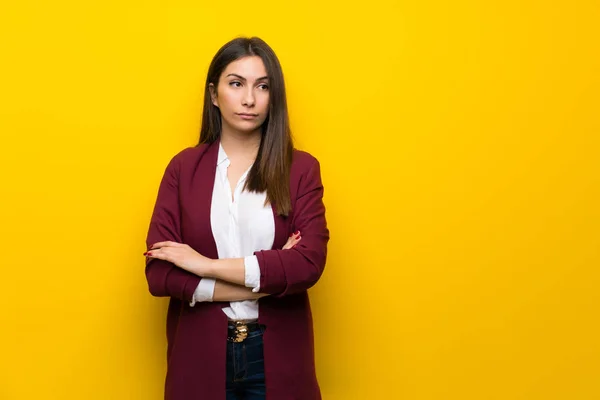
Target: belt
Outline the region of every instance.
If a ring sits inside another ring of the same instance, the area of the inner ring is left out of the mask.
[[[256,321],[249,322],[243,321],[228,321],[228,331],[227,340],[231,342],[238,343],[243,342],[247,338],[249,333],[258,330],[262,330],[261,325]]]

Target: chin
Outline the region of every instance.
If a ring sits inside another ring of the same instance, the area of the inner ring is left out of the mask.
[[[261,128],[261,124],[251,123],[253,124],[247,123],[249,124],[238,124],[234,125],[236,130],[241,131],[239,132],[251,133]]]

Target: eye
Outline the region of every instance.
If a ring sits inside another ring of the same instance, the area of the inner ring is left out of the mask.
[[[268,90],[269,88],[267,84],[261,84],[260,83],[259,88],[263,90]]]
[[[237,81],[233,81],[229,83],[230,86],[239,87],[241,87],[241,82]]]

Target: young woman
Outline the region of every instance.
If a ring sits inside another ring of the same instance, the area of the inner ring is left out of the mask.
[[[212,60],[206,81],[204,106],[199,145],[181,151],[171,160],[162,179],[147,238],[146,278],[152,295],[170,297],[167,319],[168,365],[165,387],[165,400],[228,400],[233,399],[316,400],[321,398],[315,372],[312,319],[307,290],[319,280],[325,266],[329,233],[326,222],[319,163],[312,155],[292,148],[283,75],[279,61],[272,49],[261,38],[237,38],[223,46]]]

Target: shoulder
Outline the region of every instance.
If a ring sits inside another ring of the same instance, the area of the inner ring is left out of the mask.
[[[196,160],[202,156],[206,151],[210,145],[206,144],[200,144],[193,147],[188,147],[175,154],[172,159],[180,163],[192,162]]]
[[[319,169],[320,165],[316,157],[309,153],[305,151],[294,149],[292,163],[292,170],[305,174],[316,168]]]
[[[291,186],[297,188],[297,193],[301,194],[302,193],[308,191],[315,187],[322,187],[321,171],[320,164],[317,158],[308,152],[294,149],[290,178]]]
[[[200,160],[210,146],[209,144],[200,144],[193,147],[188,147],[180,151],[173,156],[169,162],[167,169],[174,170],[178,170],[183,167],[194,165]]]

